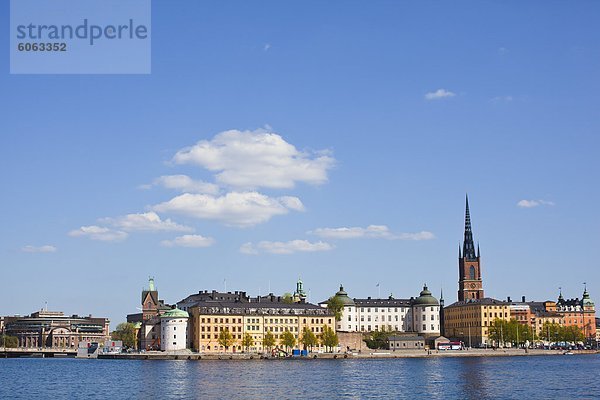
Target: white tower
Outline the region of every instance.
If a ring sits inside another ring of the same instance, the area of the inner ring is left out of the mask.
[[[175,308],[166,312],[160,316],[161,322],[161,350],[164,351],[185,350],[187,342],[187,329],[189,314],[185,311]]]

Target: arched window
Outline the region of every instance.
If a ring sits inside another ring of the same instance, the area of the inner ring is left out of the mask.
[[[469,271],[469,275],[471,280],[474,280],[475,278],[475,267],[472,265],[471,264]]]

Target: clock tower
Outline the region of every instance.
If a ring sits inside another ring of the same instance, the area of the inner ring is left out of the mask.
[[[479,245],[476,254],[473,238],[470,216],[469,205],[467,195],[466,200],[465,224],[464,239],[462,249],[459,244],[459,280],[458,301],[464,301],[474,299],[483,299],[484,294],[482,283]]]

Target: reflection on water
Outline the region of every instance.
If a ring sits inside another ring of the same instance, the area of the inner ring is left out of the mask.
[[[595,377],[600,367],[600,355],[584,356],[558,356],[471,358],[435,358],[372,360],[171,361],[82,360],[68,359],[0,359],[1,382],[0,387],[0,398],[46,398],[127,399],[150,398],[178,399],[182,398],[305,399],[329,399],[334,398],[357,399],[528,399],[565,398],[600,398],[600,385]]]

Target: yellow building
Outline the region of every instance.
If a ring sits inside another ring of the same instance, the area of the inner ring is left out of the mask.
[[[323,331],[324,326],[328,326],[335,331],[335,317],[330,311],[319,306],[303,302],[293,303],[284,302],[281,297],[271,295],[253,298],[246,296],[245,292],[222,293],[214,292],[201,292],[197,295],[193,295],[178,303],[179,307],[188,311],[190,315],[188,334],[191,348],[197,351],[210,353],[227,351],[234,352],[240,352],[246,350],[242,343],[244,336],[248,333],[252,336],[254,344],[248,349],[252,352],[265,352],[269,350],[263,346],[263,339],[266,332],[271,332],[275,340],[275,347],[283,347],[280,342],[283,334],[288,331],[293,334],[297,343],[295,348],[301,348],[300,340],[305,326],[309,329],[318,337]],[[233,342],[232,346],[226,350],[219,342],[219,333],[223,330],[228,330],[232,336]],[[325,350],[319,346],[315,346],[312,350]]]
[[[510,303],[490,298],[484,298],[480,299],[471,299],[454,303],[444,308],[444,336],[451,338],[455,338],[464,342],[466,346],[472,347],[489,346],[493,345],[488,339],[489,328],[496,319],[510,321]]]

